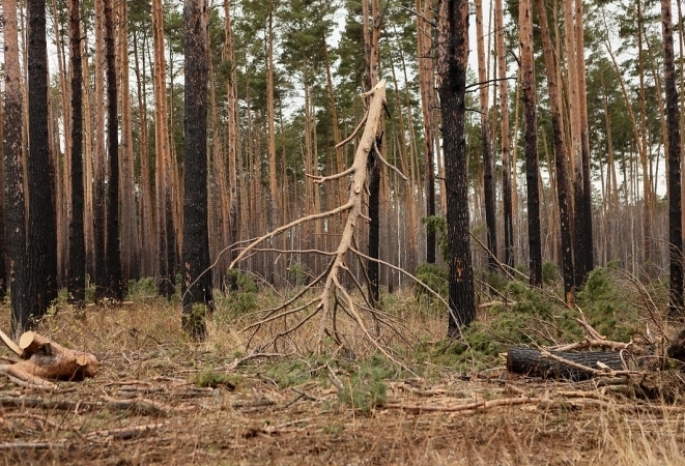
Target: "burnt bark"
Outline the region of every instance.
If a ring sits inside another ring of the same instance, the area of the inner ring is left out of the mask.
[[[82,69],[80,15],[80,0],[71,0],[69,15],[70,41],[71,75],[71,110],[72,114],[71,135],[71,178],[72,212],[69,221],[68,278],[68,292],[72,301],[82,305],[85,300],[85,274],[86,266],[85,259],[84,216],[83,150]]]
[[[450,311],[448,329],[448,335],[452,337],[460,337],[462,327],[472,322],[476,318],[475,296],[470,243],[468,196],[467,158],[465,140],[465,87],[468,53],[468,0],[444,0],[439,3],[439,30],[438,53],[439,92],[441,103],[441,107],[446,176],[447,202],[447,231],[449,250],[448,264],[449,268],[449,299]]]
[[[574,381],[591,379],[594,375],[591,371],[586,371],[576,367],[572,367],[557,360],[542,356],[542,352],[538,349],[523,347],[512,347],[508,349],[506,367],[508,372],[525,375],[531,377],[537,377],[569,380]],[[598,361],[614,370],[624,370],[624,363],[620,353],[607,351],[571,352],[550,351],[549,353],[566,360],[592,369],[599,370]]]
[[[524,112],[524,130],[526,165],[528,224],[529,246],[529,262],[530,266],[529,279],[532,286],[542,287],[542,257],[540,215],[540,200],[538,177],[539,173],[537,129],[536,94],[533,48],[533,33],[532,0],[522,0],[519,5],[519,17],[522,75],[522,89]]]
[[[550,102],[555,160],[555,166],[557,178],[557,191],[560,225],[560,234],[562,253],[562,271],[566,302],[572,305],[575,280],[571,216],[570,213],[569,174],[567,153],[563,138],[563,128],[561,112],[561,100],[559,84],[557,80],[557,62],[552,45],[545,7],[542,0],[535,0],[535,4],[538,14],[543,45],[543,49]]]
[[[21,90],[21,75],[19,59],[17,28],[17,0],[3,0],[3,28],[5,48],[5,93],[4,106],[5,117],[3,122],[4,130],[5,195],[7,247],[10,262],[9,283],[11,294],[11,336],[18,337],[29,325],[29,306],[27,290],[26,259],[26,224],[23,131],[22,123],[23,109]]]
[[[368,158],[369,182],[369,234],[368,255],[372,258],[379,258],[380,231],[380,172],[379,163],[376,157],[371,153]],[[371,298],[374,305],[379,302],[379,263],[375,260],[369,260],[367,263],[367,270],[369,281],[369,289]],[[382,132],[380,136],[376,138],[376,144],[382,143]]]
[[[122,281],[122,270],[120,248],[119,193],[119,153],[117,89],[115,39],[112,0],[104,0],[106,59],[107,108],[107,150],[109,161],[109,177],[107,187],[107,228],[106,245],[107,293],[109,297],[117,301],[122,301],[124,294],[124,285]]]
[[[185,95],[184,148],[185,167],[184,178],[183,305],[183,328],[197,339],[203,339],[206,332],[204,314],[211,311],[213,305],[212,294],[212,278],[209,255],[208,222],[207,163],[207,101],[208,79],[208,55],[206,45],[206,29],[203,16],[204,4],[202,0],[186,0],[184,5],[185,27]],[[199,303],[203,305],[202,313],[194,306]]]
[[[668,182],[669,216],[670,270],[670,304],[669,311],[670,315],[682,318],[685,314],[683,292],[683,256],[682,219],[681,168],[682,151],[680,135],[680,119],[678,94],[675,82],[675,71],[673,43],[673,27],[670,0],[661,0],[662,27],[664,54],[664,78],[667,107],[668,141]]]
[[[30,301],[30,317],[35,319],[43,316],[52,302],[57,298],[57,238],[55,196],[55,171],[49,148],[48,113],[48,69],[46,35],[46,0],[29,0],[27,4],[28,26],[28,84],[29,140],[28,173],[29,206],[28,265],[28,294]]]

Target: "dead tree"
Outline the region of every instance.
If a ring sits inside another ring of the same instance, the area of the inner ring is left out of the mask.
[[[243,330],[256,332],[267,324],[283,319],[290,320],[287,326],[273,338],[273,342],[301,328],[316,316],[320,319],[315,343],[318,351],[326,335],[332,337],[339,346],[344,344],[336,322],[344,315],[361,328],[364,335],[383,353],[388,354],[378,343],[378,333],[382,325],[391,325],[381,312],[374,309],[370,297],[364,287],[350,271],[347,260],[370,259],[356,248],[355,233],[360,222],[368,219],[363,213],[364,198],[368,191],[368,159],[372,153],[378,162],[387,164],[376,145],[376,137],[385,103],[385,80],[382,80],[363,96],[370,99],[366,115],[351,136],[338,146],[350,142],[364,125],[364,130],[358,145],[353,164],[346,170],[330,176],[311,176],[317,184],[332,182],[349,177],[349,187],[347,202],[329,211],[309,215],[280,227],[253,241],[241,251],[228,268],[233,268],[261,244],[302,224],[336,216],[344,216],[345,222],[340,241],[335,251],[314,251],[330,258],[329,262],[322,274],[279,306],[266,311],[263,318]],[[362,298],[357,298],[341,284],[341,276],[344,272],[348,274]],[[318,291],[311,300],[304,297],[313,289]],[[369,323],[375,325],[373,336]]]

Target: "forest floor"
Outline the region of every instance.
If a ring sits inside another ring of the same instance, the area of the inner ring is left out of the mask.
[[[179,306],[151,297],[124,307],[87,307],[84,313],[64,305],[40,324],[37,330],[65,346],[94,352],[101,364],[97,377],[83,382],[65,382],[57,392],[24,388],[0,377],[0,464],[179,465],[287,464],[300,465],[420,465],[653,465],[684,464],[685,412],[681,398],[654,400],[637,399],[611,380],[570,383],[508,377],[501,361],[477,372],[438,364],[429,358],[414,358],[412,368],[402,370],[377,355],[361,358],[318,356],[283,350],[286,356],[245,357],[236,342],[242,340],[228,321],[210,326],[208,342],[197,346],[186,338],[180,328]],[[435,346],[446,325],[443,318],[420,318],[424,339],[433,332],[437,337],[423,346]]]

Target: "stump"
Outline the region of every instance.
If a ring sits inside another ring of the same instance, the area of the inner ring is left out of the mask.
[[[587,380],[596,375],[591,372],[580,368],[567,365],[560,361],[544,357],[539,349],[524,347],[511,347],[508,352],[506,366],[509,373],[521,374],[532,377],[563,379],[574,381]],[[549,351],[551,354],[577,364],[593,369],[600,369],[597,363],[601,363],[613,370],[625,370],[624,361],[619,352],[603,351],[573,352]]]

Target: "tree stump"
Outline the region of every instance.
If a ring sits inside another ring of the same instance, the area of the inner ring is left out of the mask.
[[[567,365],[560,361],[544,357],[539,349],[525,347],[509,347],[506,366],[508,372],[534,377],[561,379],[573,381],[588,380],[597,374],[580,368]],[[566,360],[595,370],[600,369],[597,363],[601,363],[613,370],[625,370],[624,361],[619,352],[605,351],[571,352],[548,351],[553,355]]]

